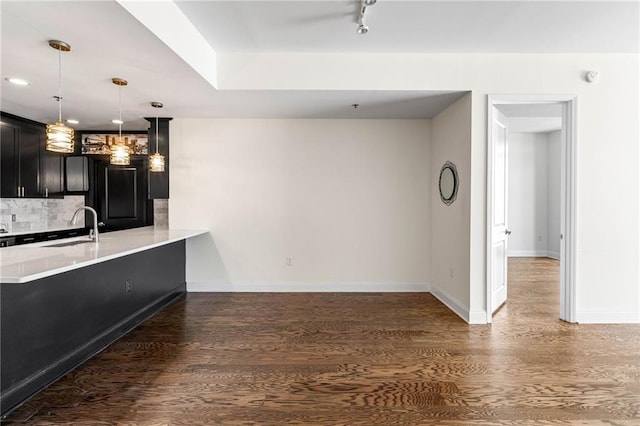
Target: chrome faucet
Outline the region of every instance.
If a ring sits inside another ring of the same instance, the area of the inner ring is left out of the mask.
[[[93,208],[86,206],[82,206],[75,211],[69,223],[71,225],[76,224],[78,214],[82,211],[86,210],[92,213],[93,217],[93,228],[94,229],[90,230],[89,238],[98,244],[99,237],[98,239],[98,229],[97,212]]]

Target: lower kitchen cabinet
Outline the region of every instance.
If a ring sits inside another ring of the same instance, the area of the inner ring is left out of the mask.
[[[3,283],[0,287],[0,355],[3,363],[0,372],[0,405],[3,415],[125,334],[149,317],[185,293],[185,244],[184,240],[25,283]]]

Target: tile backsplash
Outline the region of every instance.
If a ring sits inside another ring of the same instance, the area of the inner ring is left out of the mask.
[[[169,199],[156,199],[153,201],[154,213],[154,226],[162,228],[168,228],[168,205]]]
[[[5,229],[9,232],[26,232],[31,231],[36,232],[66,227],[74,212],[77,208],[84,205],[84,196],[65,196],[64,199],[37,199],[15,198],[4,198],[0,199],[0,227]],[[84,215],[80,215],[78,222],[78,226],[84,226]]]

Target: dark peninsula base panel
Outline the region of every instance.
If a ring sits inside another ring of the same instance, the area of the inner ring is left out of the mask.
[[[23,284],[2,283],[0,287],[1,316],[0,321],[1,345],[0,350],[1,362],[0,377],[1,387],[0,408],[3,416],[36,393],[97,353],[161,309],[185,294],[185,241],[170,244]]]

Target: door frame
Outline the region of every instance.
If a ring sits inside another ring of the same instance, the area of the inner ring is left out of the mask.
[[[577,234],[576,230],[577,216],[576,194],[577,182],[576,164],[577,154],[577,96],[573,95],[487,95],[487,155],[486,192],[487,196],[486,213],[486,275],[485,279],[486,291],[486,306],[487,324],[492,322],[491,302],[492,298],[492,280],[491,267],[492,263],[491,238],[491,224],[494,211],[493,176],[494,172],[493,157],[493,135],[492,124],[494,117],[493,109],[496,105],[513,104],[558,103],[562,105],[561,156],[561,207],[560,274],[560,319],[569,322],[576,322],[576,301],[577,297],[576,270],[576,255],[575,251]]]

